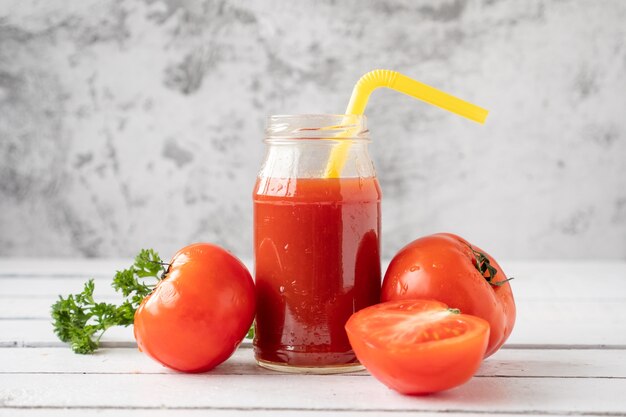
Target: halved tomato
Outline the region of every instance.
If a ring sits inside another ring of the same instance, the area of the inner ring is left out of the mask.
[[[345,326],[352,347],[359,361],[369,370],[372,375],[389,387],[404,394],[422,394],[431,393],[455,387],[469,380],[477,371],[483,358],[489,339],[489,323],[482,319],[474,316],[461,314],[458,310],[451,309],[443,303],[432,300],[401,300],[382,303],[361,310],[352,315]]]

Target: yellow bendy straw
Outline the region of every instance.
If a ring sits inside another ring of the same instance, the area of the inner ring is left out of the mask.
[[[389,70],[374,70],[360,77],[353,90],[345,115],[362,115],[372,92],[380,87],[386,87],[403,93],[479,123],[484,123],[489,111],[485,109],[410,78],[398,72]],[[325,172],[325,178],[335,178],[339,177],[346,161],[350,143],[342,142],[333,147]]]

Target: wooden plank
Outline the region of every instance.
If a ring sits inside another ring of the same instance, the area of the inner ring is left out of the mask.
[[[132,258],[118,258],[116,259],[106,258],[16,258],[0,258],[0,278],[8,276],[55,276],[59,275],[81,277],[87,275],[109,275],[116,270],[125,268],[132,264]]]
[[[590,314],[594,320],[600,318],[602,313],[607,316],[626,318],[626,313],[618,307],[626,305],[626,295],[622,298],[588,299],[555,298],[551,300],[528,298],[518,298],[516,302],[519,320],[531,321],[533,327],[538,320],[549,321],[567,315],[574,319],[583,319]],[[8,297],[0,297],[0,320],[14,318],[23,319],[27,318],[36,319],[49,319],[51,306],[57,299],[58,295],[40,295],[35,297],[20,295],[15,295]],[[105,302],[117,303],[121,302],[121,295],[113,293],[103,295],[97,291],[96,299]]]
[[[593,300],[598,299],[626,299],[626,262],[534,262],[511,262],[506,264],[511,275],[516,277],[511,283],[516,299],[534,299],[538,300],[571,299]],[[6,260],[0,260],[0,281],[0,299],[18,296],[42,297],[81,291],[83,282],[92,277],[96,279],[96,293],[102,296],[115,295],[115,291],[110,287],[112,278],[121,261],[95,261],[93,271],[80,272],[91,264],[83,260],[76,265],[71,261],[55,265],[51,273],[30,274],[29,269],[2,269],[2,265],[16,266]],[[62,269],[64,264],[66,269]]]
[[[515,328],[507,344],[517,346],[533,345],[548,346],[571,345],[584,346],[626,346],[626,301],[590,301],[556,300],[552,301],[534,300],[518,300],[518,314]],[[41,299],[33,300],[23,299],[23,302],[14,299],[6,304],[2,303],[4,311],[0,317],[0,346],[61,346],[52,331],[51,320],[49,316],[49,306],[54,300]],[[133,346],[132,330],[128,329],[119,329],[113,328],[105,336],[102,341],[115,343],[107,346]],[[17,308],[9,313],[6,309],[12,306]]]
[[[76,275],[109,274],[117,269],[125,268],[132,263],[132,258],[34,258],[0,257],[0,277],[7,274],[12,275],[29,275],[46,276],[64,274]],[[507,275],[521,278],[539,276],[550,279],[556,279],[570,273],[587,276],[589,279],[617,275],[623,276],[626,272],[626,262],[622,260],[500,260],[500,264]],[[253,264],[253,259],[240,259],[250,270]],[[389,260],[383,260],[383,271],[388,264]]]
[[[111,276],[118,270],[128,268],[133,262],[133,258],[0,258],[0,279],[14,277],[62,277],[81,278],[91,276]],[[252,259],[242,259],[242,261],[250,270],[252,265]]]
[[[0,320],[0,347],[62,347],[66,345],[59,340],[53,332],[53,328],[50,320]],[[132,326],[126,328],[122,327],[115,327],[108,330],[101,340],[103,346],[114,347],[132,347],[136,346],[132,332]]]
[[[0,320],[0,348],[15,347],[37,348],[42,347],[67,347],[68,345],[60,341],[56,336],[53,331],[51,320],[47,319],[43,320],[20,320],[8,319],[6,320]],[[127,327],[114,327],[109,329],[102,338],[100,343],[102,347],[117,348],[135,348],[136,344],[133,334],[133,326]],[[245,339],[244,344],[251,343],[249,339]]]
[[[505,262],[500,263],[507,276],[516,278],[511,283],[516,298],[523,299],[543,299],[548,300],[570,298],[576,299],[621,298],[626,297],[626,261],[581,261],[571,260],[569,261],[527,261]]]
[[[577,301],[556,299],[551,301],[545,300],[518,300],[517,305],[518,310],[515,327],[507,343],[515,345],[557,345],[561,344],[580,345],[626,345],[626,300],[610,301]]]
[[[613,350],[597,349],[556,349],[552,350],[526,349],[515,349],[511,348],[500,350],[484,361],[477,375],[482,376],[523,377],[593,378],[626,378],[626,349]]]
[[[521,288],[526,288],[527,297],[517,297],[518,315],[516,327],[508,343],[515,346],[534,345],[626,345],[626,311],[622,307],[626,302],[626,278],[622,277],[621,271],[626,263],[583,263],[574,265],[573,270],[578,270],[561,288],[560,292],[549,298],[535,294],[545,283],[538,278],[530,278]],[[49,306],[56,300],[57,294],[81,290],[83,278],[5,278],[0,279],[0,346],[60,346],[49,326]],[[120,300],[110,287],[110,277],[97,278],[96,297],[104,301]],[[105,341],[113,342],[108,346],[132,346],[132,334],[129,330],[121,331],[114,330],[110,336],[105,336]],[[549,264],[545,267],[537,269],[556,276],[560,270],[558,266],[565,268],[568,264]],[[594,285],[589,285],[590,268],[596,271],[603,271]],[[56,266],[59,272],[64,264],[70,270],[72,263],[67,263]],[[523,263],[517,265],[530,265],[537,268],[537,263]],[[82,267],[91,266],[91,262],[82,262]],[[558,281],[566,280],[561,276]]]
[[[59,295],[65,295],[82,291],[85,282],[90,278],[94,278],[95,288],[94,294],[99,297],[120,297],[112,287],[113,274],[106,276],[93,276],[69,277],[65,276],[51,277],[11,277],[0,278],[2,285],[0,292],[0,300],[15,297],[44,298],[55,299]],[[150,280],[151,284],[156,282]]]
[[[174,374],[169,375],[139,374],[38,374],[34,375],[16,374],[0,379],[0,403],[4,407],[83,407],[108,409],[117,408],[156,408],[227,410],[271,410],[275,409],[334,411],[390,411],[399,410],[415,412],[437,411],[487,413],[532,413],[617,414],[626,411],[626,379],[570,378],[509,378],[491,377],[475,378],[467,384],[452,390],[425,397],[402,396],[388,389],[373,378],[303,375],[213,375],[209,374],[194,375]]]
[[[486,360],[477,374],[478,377],[518,377],[599,378],[626,378],[626,349],[614,350],[587,350],[569,349],[565,350],[503,349]],[[5,348],[0,351],[0,375],[17,373],[36,374],[52,373],[57,374],[138,374],[169,374],[174,372],[162,366],[137,350],[132,348],[103,349],[92,355],[76,355],[66,348],[38,348],[34,349],[16,348]],[[214,375],[265,375],[274,376],[281,375],[257,366],[253,358],[253,350],[247,346],[238,349],[232,357],[210,373]],[[344,376],[368,376],[366,371],[344,374]]]
[[[119,417],[122,412],[124,417],[176,417],[180,416],[191,417],[197,416],[206,417],[216,416],[223,417],[249,417],[253,415],[259,417],[327,417],[331,416],[352,417],[375,416],[388,417],[402,415],[415,414],[411,412],[404,413],[400,410],[386,412],[382,411],[367,412],[369,410],[351,411],[332,411],[276,409],[267,410],[259,409],[252,410],[222,409],[215,410],[203,409],[156,409],[152,408],[146,409],[134,409],[126,408],[122,409],[78,408],[69,409],[63,408],[28,408],[24,409],[14,408],[0,408],[0,417],[31,417],[35,415],[45,417],[55,416],[72,417],[88,417],[92,416],[105,417]],[[447,417],[482,417],[485,413],[462,412],[458,413],[444,410],[441,414]],[[562,417],[571,416],[571,414],[539,414],[533,413],[527,415],[538,416]],[[432,411],[418,414],[422,416],[439,415],[438,411]],[[519,416],[519,414],[510,414],[496,413],[502,417],[512,417]]]
[[[50,320],[51,305],[57,300],[54,296],[34,297],[15,296],[8,298],[0,298],[0,320],[13,319],[18,319],[22,320],[26,319],[37,320]],[[100,302],[121,303],[121,297],[111,296],[101,297],[96,298]]]

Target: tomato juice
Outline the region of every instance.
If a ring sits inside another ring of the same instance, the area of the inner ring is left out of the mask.
[[[305,367],[339,367],[358,363],[349,343],[344,326],[350,316],[356,311],[379,302],[381,274],[380,267],[380,206],[381,192],[376,178],[283,178],[261,177],[257,181],[254,193],[254,225],[255,274],[257,297],[256,332],[254,344],[257,360],[282,366]]]

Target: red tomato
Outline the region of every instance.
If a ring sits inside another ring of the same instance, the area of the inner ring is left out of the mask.
[[[391,388],[404,394],[422,394],[435,392],[455,387],[469,380],[480,366],[489,339],[489,323],[477,317],[461,314],[438,301],[426,300],[404,300],[386,302],[362,309],[351,316],[346,325],[346,330],[352,347],[359,361],[369,370],[372,375]]]
[[[381,301],[409,299],[435,299],[455,308],[460,309],[462,313],[476,316],[488,321],[490,325],[490,338],[485,357],[496,352],[509,336],[515,323],[516,311],[513,295],[505,274],[495,260],[485,252],[458,236],[446,233],[442,233],[424,237],[413,241],[398,252],[389,265],[382,284]]]
[[[134,334],[140,349],[167,367],[184,372],[203,372],[213,368],[230,357],[245,336],[253,320],[255,312],[255,292],[252,277],[244,265],[226,250],[212,244],[198,243],[183,248],[173,257],[165,278],[158,283],[153,293],[145,298],[135,313],[134,324]]]

